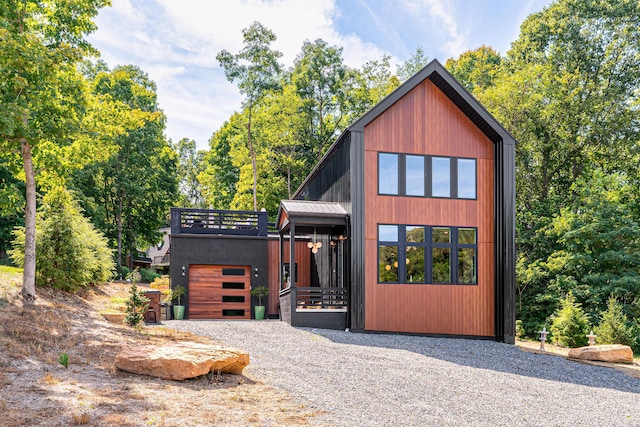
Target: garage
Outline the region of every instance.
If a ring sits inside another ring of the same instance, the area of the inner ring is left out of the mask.
[[[250,293],[251,279],[249,266],[217,265],[189,265],[188,318],[193,319],[251,319],[251,302]]]

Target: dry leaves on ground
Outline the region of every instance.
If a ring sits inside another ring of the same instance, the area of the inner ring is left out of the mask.
[[[208,339],[163,328],[145,328],[139,333],[126,326],[107,323],[97,313],[115,293],[126,293],[127,285],[115,283],[76,295],[38,288],[38,298],[33,306],[23,305],[16,293],[4,292],[0,312],[0,395],[0,410],[3,426],[115,425],[124,426],[267,425],[312,425],[318,413],[296,402],[286,393],[262,383],[251,376],[250,367],[245,370],[245,375],[213,375],[185,381],[169,381],[121,372],[114,367],[114,357],[123,345],[187,340],[209,343]],[[68,370],[57,362],[62,352],[69,355]]]

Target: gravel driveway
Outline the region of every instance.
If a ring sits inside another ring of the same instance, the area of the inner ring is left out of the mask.
[[[316,419],[319,424],[333,426],[543,426],[640,426],[640,381],[615,370],[568,361],[563,358],[523,352],[516,347],[489,341],[355,333],[317,329],[293,328],[281,321],[169,321],[164,323],[169,327],[208,336],[250,352],[251,362],[247,370],[256,378],[287,391],[306,405],[324,411],[328,414]]]

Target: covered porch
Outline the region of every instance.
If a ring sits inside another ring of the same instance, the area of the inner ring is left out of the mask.
[[[291,200],[281,201],[277,219],[279,235],[279,276],[280,290],[279,297],[281,319],[295,326],[312,327],[330,329],[344,329],[348,327],[349,275],[348,266],[350,257],[348,244],[349,218],[348,213],[339,203]],[[301,248],[295,245],[296,236],[309,238],[306,249],[309,253],[311,264],[310,277],[299,280],[295,261],[296,257],[295,252]],[[289,263],[283,263],[285,245],[289,245]],[[297,282],[311,284],[303,288],[296,285]]]

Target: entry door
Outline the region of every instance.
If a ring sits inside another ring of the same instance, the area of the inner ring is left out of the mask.
[[[188,296],[189,306],[188,313],[190,319],[251,319],[250,278],[250,266],[204,265],[189,265],[189,289]]]

